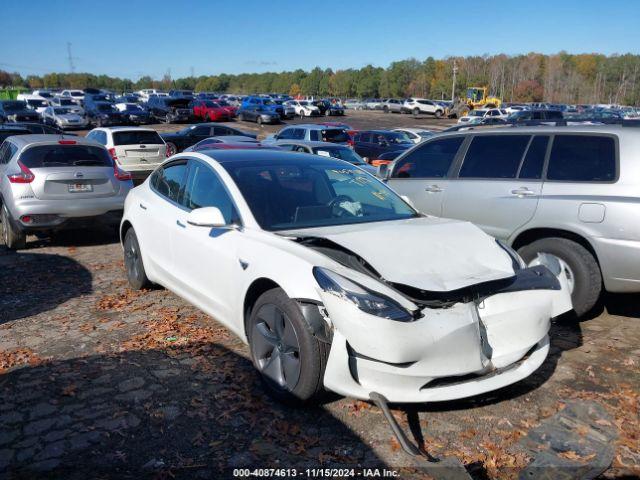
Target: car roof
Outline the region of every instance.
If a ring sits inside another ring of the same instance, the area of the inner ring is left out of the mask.
[[[502,127],[495,127],[479,129],[471,129],[462,131],[450,132],[442,132],[433,138],[440,138],[455,134],[475,134],[479,135],[500,133],[513,134],[523,133],[526,134],[552,134],[575,133],[589,133],[612,134],[622,136],[640,135],[640,128],[632,126],[614,125],[577,125],[555,126],[540,125],[538,126],[515,126],[507,124]]]
[[[425,128],[405,127],[398,127],[400,128],[395,128],[391,130],[394,131],[406,131],[414,133],[421,132],[433,132],[433,130],[430,130]]]
[[[331,147],[344,148],[348,148],[347,146],[331,142],[315,141],[288,140],[285,139],[276,141],[274,144],[279,145],[286,144],[306,146],[311,148],[318,147]]]
[[[102,145],[92,140],[82,137],[68,135],[48,134],[31,134],[29,135],[24,135],[9,137],[14,144],[19,148],[23,148],[31,144],[37,143],[42,144],[47,144],[56,143],[61,140],[74,140],[78,144],[98,146],[102,146]]]
[[[319,124],[292,124],[294,125],[289,125],[284,128],[304,128],[322,130],[336,129],[340,129],[344,130],[345,128],[346,127],[338,126],[330,126]]]
[[[153,131],[153,132],[157,131],[152,128],[148,127],[143,127],[123,126],[118,126],[114,127],[100,127],[95,129],[97,130],[101,130],[114,132],[125,131]]]
[[[196,152],[207,156],[222,165],[243,163],[248,166],[259,165],[266,162],[275,161],[283,165],[298,165],[302,162],[312,160],[319,162],[325,162],[329,165],[343,165],[344,162],[339,160],[305,153],[289,152],[278,150],[257,149],[247,150],[236,149],[238,150],[201,150]]]

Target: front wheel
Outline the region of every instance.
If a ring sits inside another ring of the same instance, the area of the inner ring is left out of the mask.
[[[438,120],[439,119],[442,117],[443,112],[440,110],[436,110],[435,112],[435,116]]]
[[[383,112],[385,113],[389,113],[390,111],[388,106],[384,106],[383,108]]]
[[[419,108],[414,108],[413,111],[413,116],[417,118],[419,116],[420,112]]]
[[[262,126],[263,120],[261,116],[258,116],[256,120],[257,124],[260,126]]]
[[[304,119],[305,115],[305,112],[303,111],[301,111],[299,115],[301,119]]]
[[[167,153],[167,157],[174,155],[177,153],[177,147],[174,143],[168,142],[166,143]]]
[[[326,364],[328,345],[320,341],[311,333],[299,307],[282,289],[276,288],[266,292],[259,297],[251,312],[247,324],[247,332],[252,360],[268,392],[278,400],[288,402],[304,402],[319,396],[323,389],[322,381]]]
[[[125,234],[124,245],[124,261],[128,282],[133,289],[138,290],[150,286],[150,282],[146,274],[138,241],[134,229],[130,228]]]
[[[529,266],[545,264],[545,256],[550,255],[558,260],[567,278],[574,311],[579,318],[591,310],[599,299],[602,289],[602,276],[598,263],[592,254],[582,245],[574,241],[565,238],[551,237],[537,240],[520,248],[518,252]]]
[[[2,206],[0,213],[0,217],[2,229],[2,239],[6,247],[11,250],[21,249],[26,247],[26,234],[14,228],[10,220],[9,213],[6,206]]]

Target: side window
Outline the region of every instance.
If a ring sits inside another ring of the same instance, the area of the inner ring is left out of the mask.
[[[11,154],[9,146],[9,142],[4,141],[0,147],[0,164],[6,164],[8,163],[11,156]]]
[[[187,170],[187,165],[186,161],[181,163],[174,163],[158,169],[157,175],[153,180],[153,184],[159,194],[177,203],[181,189],[184,185],[184,177]]]
[[[216,136],[221,136],[233,134],[232,133],[227,127],[223,127],[215,126],[217,127],[213,127],[213,135]]]
[[[523,156],[530,139],[529,135],[480,135],[473,138],[466,154],[458,178],[515,178]]]
[[[392,177],[397,178],[442,178],[446,176],[459,148],[464,140],[463,135],[449,138],[431,141],[414,150],[397,163],[392,173]]]
[[[365,143],[370,143],[372,138],[372,137],[371,133],[366,132],[361,134],[360,135],[359,141]]]
[[[189,209],[194,209],[206,207],[215,207],[219,208],[226,222],[230,224],[237,220],[237,216],[233,203],[222,182],[214,171],[206,165],[200,162],[192,161],[187,178],[183,196],[180,203]]]
[[[541,179],[543,166],[547,148],[549,136],[535,136],[530,144],[526,154],[518,177],[522,179]]]
[[[212,127],[206,126],[204,126],[200,125],[202,126],[197,126],[191,130],[191,134],[197,136],[208,136],[210,132],[211,128]]]
[[[313,141],[319,141],[320,139],[320,132],[317,130],[310,130],[310,140]]]
[[[289,139],[289,140],[294,138],[293,134],[293,130],[295,129],[290,128],[286,128],[288,129],[284,129],[281,133],[278,134],[278,139],[285,139],[285,140]]]
[[[300,140],[304,140],[305,138],[305,129],[300,128],[296,128],[293,132],[293,139]]]
[[[615,143],[613,137],[603,136],[577,135],[556,135],[553,141],[547,173],[547,180],[565,181],[606,182],[616,180],[616,160]]]

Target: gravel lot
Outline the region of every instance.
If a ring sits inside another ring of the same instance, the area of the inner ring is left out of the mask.
[[[322,405],[294,408],[281,405],[266,397],[252,368],[246,347],[216,322],[162,288],[135,293],[127,287],[118,240],[113,231],[70,232],[42,241],[31,238],[27,249],[15,253],[0,249],[0,478],[225,478],[232,478],[233,467],[285,468],[332,467],[393,469],[402,478],[516,478],[525,467],[537,478],[557,478],[561,473],[577,479],[606,469],[604,479],[639,475],[640,307],[639,296],[607,296],[596,315],[580,322],[562,318],[553,325],[551,354],[543,366],[527,380],[497,392],[465,401],[393,408],[399,422],[439,463],[411,458],[404,454],[378,409],[366,403],[328,395]],[[375,112],[357,112],[341,119],[356,128],[407,126],[442,127],[451,122]],[[282,128],[235,122],[239,126],[268,134]],[[181,126],[162,126],[158,130],[176,130]]]

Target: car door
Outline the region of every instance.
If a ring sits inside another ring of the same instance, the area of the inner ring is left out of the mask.
[[[178,202],[186,177],[188,162],[187,158],[180,158],[158,168],[152,175],[150,182],[150,188],[140,188],[139,203],[132,208],[138,209],[137,221],[134,227],[140,239],[141,246],[147,259],[151,262],[153,270],[163,279],[170,283],[176,282],[173,269],[174,261],[172,250],[170,233],[179,228],[176,223],[177,212],[184,208]]]
[[[211,166],[199,160],[191,158],[189,162],[189,168],[184,188],[180,198],[181,209],[175,209],[171,231],[171,242],[174,258],[173,271],[182,292],[213,316],[222,321],[232,318],[233,307],[239,301],[238,278],[243,270],[237,254],[238,244],[242,236],[242,231],[238,228],[240,221],[236,208],[223,182]],[[192,225],[188,223],[188,215],[194,208],[215,207],[219,208],[229,227],[213,228]]]
[[[451,181],[444,196],[442,216],[471,221],[496,238],[507,239],[515,231],[533,217],[539,201],[542,185],[542,171],[548,146],[549,135],[513,134],[473,135],[455,179]]]
[[[424,213],[438,216],[442,216],[442,209],[443,197],[450,183],[449,177],[465,138],[464,134],[437,139],[429,140],[416,147],[395,161],[387,181],[389,186],[394,189],[401,195],[407,196],[418,210]]]

